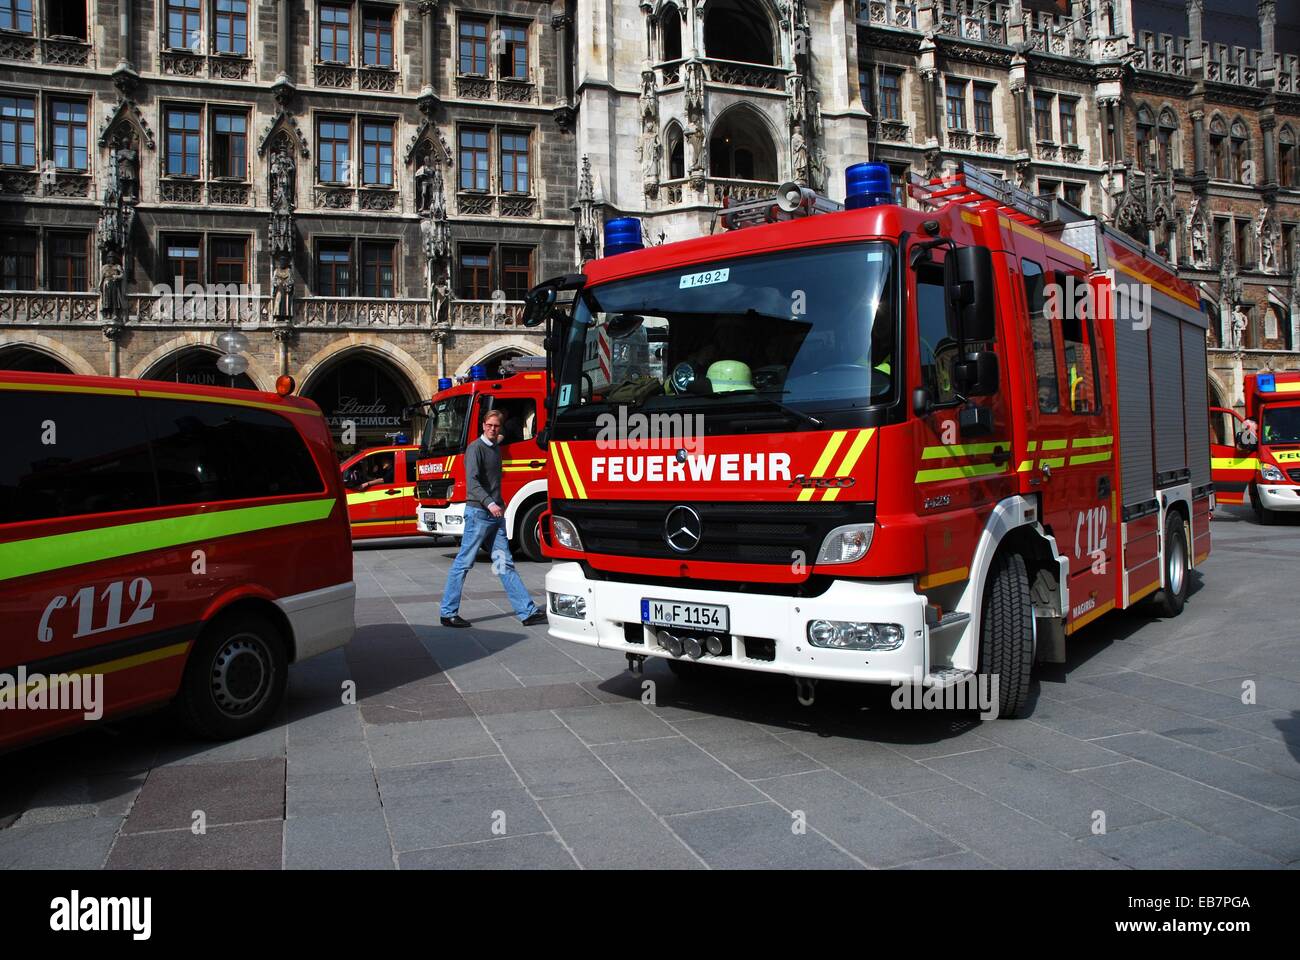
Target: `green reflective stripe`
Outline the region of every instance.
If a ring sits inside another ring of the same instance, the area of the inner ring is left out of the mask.
[[[1076,438],[1072,443],[1073,448],[1082,448],[1108,446],[1113,443],[1113,436],[1100,436],[1098,437]]]
[[[1051,468],[1058,468],[1064,466],[1067,458],[1062,457],[1060,458],[1047,458],[1039,461],[1039,465],[1040,469],[1045,466]]]
[[[1049,440],[1042,440],[1041,447],[1042,451],[1053,450],[1061,450],[1067,447],[1068,441],[1064,439],[1053,439]]]
[[[151,520],[22,540],[0,544],[0,581],[195,542],[324,519],[330,515],[337,500],[331,498],[291,502],[192,514],[157,520]]]
[[[1069,465],[1073,466],[1106,461],[1110,461],[1112,454],[1110,450],[1105,452],[1079,455],[1069,457]]]
[[[937,459],[964,456],[972,456],[991,453],[998,448],[1006,448],[1008,445],[1006,441],[998,441],[990,443],[954,445],[925,448],[922,455],[922,460]]]
[[[918,471],[915,478],[916,483],[935,481],[977,477],[1006,472],[1006,465],[990,464],[977,464],[979,465],[957,466],[953,467]]]
[[[1036,451],[1037,447],[1037,441],[1029,440],[1027,446],[1027,451],[1032,452]]]

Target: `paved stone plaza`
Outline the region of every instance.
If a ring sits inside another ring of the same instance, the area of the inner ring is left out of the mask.
[[[550,642],[543,627],[521,628],[485,565],[470,573],[462,614],[476,623],[471,631],[444,630],[435,603],[453,552],[451,546],[405,541],[356,548],[359,632],[348,648],[292,668],[286,710],[274,727],[243,741],[216,746],[186,739],[162,713],[136,718],[0,757],[0,867],[492,868],[767,867],[1277,868],[1300,865],[1300,612],[1292,570],[1300,557],[1300,524],[1265,528],[1231,507],[1214,523],[1215,553],[1196,576],[1184,616],[1163,622],[1123,613],[1103,619],[1071,641],[1069,665],[1040,670],[1032,719],[992,721],[889,710],[887,697],[857,687],[822,683],[814,707],[799,707],[790,680],[717,671],[686,683],[652,662],[643,677],[656,682],[651,706],[618,654]],[[520,563],[524,579],[540,599],[545,567]],[[1245,680],[1255,681],[1256,705],[1241,702]],[[348,680],[356,684],[355,705],[341,702]],[[192,830],[199,810],[207,832]]]

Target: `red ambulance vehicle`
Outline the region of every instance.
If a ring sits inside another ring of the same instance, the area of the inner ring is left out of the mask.
[[[282,376],[275,393],[87,376],[0,372],[0,692],[0,750],[79,728],[89,721],[114,718],[173,701],[180,719],[202,736],[226,740],[258,730],[276,713],[283,696],[288,665],[345,644],[353,636],[355,591],[344,493],[329,431],[317,405],[293,394],[293,379]]]
[[[1244,380],[1245,418],[1226,408],[1211,408],[1211,416],[1219,419],[1221,439],[1217,436],[1212,440],[1212,462],[1217,502],[1228,504],[1250,503],[1258,520],[1265,525],[1277,522],[1280,514],[1300,511],[1300,372],[1278,372],[1245,375]]]
[[[544,560],[539,541],[539,523],[546,506],[546,475],[547,453],[536,441],[546,425],[546,372],[544,357],[505,361],[505,377],[490,379],[482,367],[473,367],[469,379],[456,385],[448,378],[440,382],[441,389],[431,400],[417,466],[418,529],[423,534],[459,537],[463,533],[466,495],[463,455],[467,444],[479,438],[484,415],[491,409],[504,412],[502,439],[502,492],[506,530],[513,554],[537,561]]]
[[[1150,250],[1063,202],[1034,196],[973,167],[911,187],[921,210],[894,205],[887,166],[861,163],[846,172],[848,209],[788,184],[774,198],[726,209],[727,232],[640,250],[640,224],[626,218],[606,223],[606,254],[577,277],[548,281],[530,292],[524,322],[549,327],[555,388],[549,429],[550,507],[543,524],[551,637],[625,652],[634,670],[647,658],[793,675],[801,702],[811,702],[817,679],[950,686],[982,675],[998,678],[997,711],[1010,717],[1029,710],[1032,662],[1064,660],[1066,637],[1109,611],[1149,600],[1167,616],[1182,611],[1191,572],[1211,550],[1205,323],[1195,290]],[[645,329],[662,352],[663,383],[618,384],[609,392],[639,399],[615,403],[583,374],[601,330],[613,341]],[[598,438],[611,421],[628,423],[628,441],[613,445]]]

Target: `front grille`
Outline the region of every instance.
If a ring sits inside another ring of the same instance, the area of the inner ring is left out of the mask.
[[[796,551],[802,551],[802,563],[811,566],[828,532],[839,525],[874,522],[874,504],[807,502],[772,503],[728,502],[626,501],[555,500],[552,505],[553,513],[575,522],[587,552],[648,558],[788,565],[798,559]],[[700,546],[686,554],[670,549],[664,538],[664,523],[667,513],[678,505],[690,506],[699,514],[702,526]]]
[[[1291,480],[1296,482],[1300,482],[1300,468],[1292,468],[1288,470],[1288,475]]]
[[[417,483],[417,497],[422,500],[447,500],[451,499],[454,481],[446,480],[435,480],[433,481],[421,481]]]

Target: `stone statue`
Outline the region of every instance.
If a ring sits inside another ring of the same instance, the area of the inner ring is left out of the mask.
[[[704,109],[704,71],[703,64],[696,60],[691,60],[684,65],[684,97],[686,109],[689,116],[702,116]]]
[[[660,157],[662,150],[661,142],[658,136],[654,136],[642,143],[642,158],[643,180],[646,185],[657,184],[658,178]]]
[[[290,258],[286,255],[282,255],[278,260],[272,274],[272,315],[274,319],[284,322],[291,320],[293,313],[293,301],[295,281]]]
[[[1191,236],[1192,258],[1193,264],[1197,266],[1203,266],[1207,261],[1206,229],[1203,219],[1199,217],[1196,207],[1194,207],[1191,222]]]
[[[101,315],[107,318],[118,319],[125,319],[127,312],[127,303],[125,291],[125,277],[123,269],[118,263],[110,261],[101,265],[100,291]]]
[[[135,199],[137,195],[137,175],[136,170],[137,152],[133,149],[131,138],[124,134],[117,139],[113,153],[115,161],[120,192],[121,196],[126,199]]]
[[[431,156],[425,152],[420,159],[420,164],[414,175],[416,206],[416,211],[423,211],[429,208],[433,202],[433,179],[434,173],[431,163]]]
[[[792,174],[796,182],[802,186],[808,185],[809,175],[809,152],[804,136],[797,127],[791,136],[791,147],[793,162]]]
[[[296,176],[295,165],[288,145],[282,141],[273,153],[270,166],[271,176],[271,207],[278,209],[285,204],[290,210],[294,207],[296,198],[295,183]]]
[[[689,147],[689,159],[688,172],[693,185],[697,187],[703,183],[704,177],[704,132],[701,124],[693,122],[687,128],[685,139]]]
[[[1267,206],[1261,208],[1255,226],[1255,230],[1259,252],[1259,266],[1262,271],[1272,273],[1277,272],[1277,240]]]
[[[1230,347],[1234,350],[1243,350],[1245,330],[1249,321],[1241,304],[1235,304],[1232,311],[1230,336],[1231,340]]]

